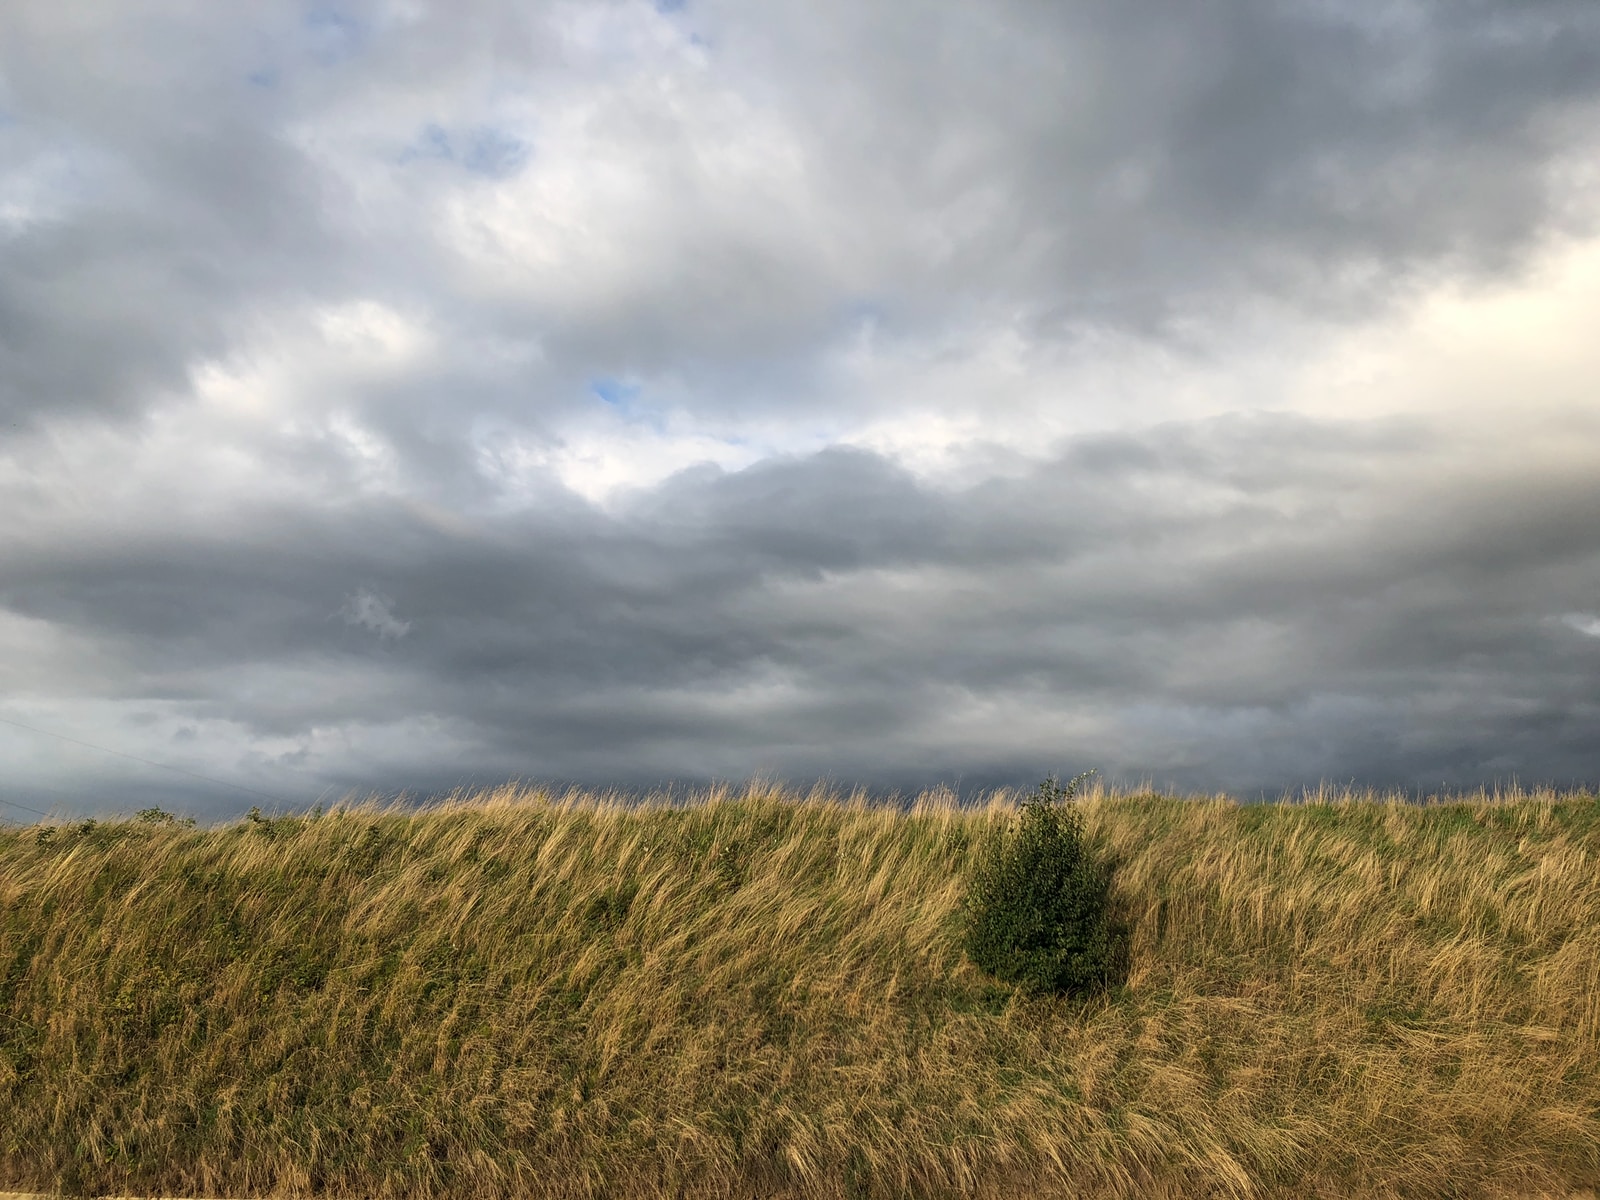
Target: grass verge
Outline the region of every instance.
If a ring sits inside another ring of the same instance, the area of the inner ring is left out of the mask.
[[[675,807],[507,789],[418,813],[360,807],[204,829],[139,821],[0,829],[0,1188],[77,1193],[414,1197],[469,1196],[1451,1196],[1569,1191],[1600,1186],[1600,799],[1529,792],[1415,807],[1357,795],[1262,807],[1092,791],[1083,802],[1086,836],[1115,866],[1113,902],[1129,936],[1117,986],[1085,1000],[1041,999],[995,983],[963,958],[960,900],[979,845],[1017,812],[1006,796],[973,810],[930,795],[908,812],[751,786]]]

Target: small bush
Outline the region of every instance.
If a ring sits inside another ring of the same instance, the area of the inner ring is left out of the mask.
[[[1110,873],[1092,857],[1084,843],[1081,815],[1070,805],[1086,774],[1063,787],[1053,778],[1044,782],[1023,802],[1019,826],[982,847],[965,902],[967,918],[966,951],[976,965],[1000,979],[1040,992],[1073,993],[1104,985],[1112,970],[1115,946],[1109,910]]]

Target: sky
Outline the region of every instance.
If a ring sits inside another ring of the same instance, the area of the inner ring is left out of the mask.
[[[908,792],[942,784],[963,793],[1091,769],[1126,785],[1271,796],[1318,784],[1424,789],[1600,781],[1600,7],[1591,0],[988,0],[272,2],[12,0],[0,7],[0,822],[158,806],[216,819],[370,794],[424,796],[510,781],[634,789],[765,779]]]

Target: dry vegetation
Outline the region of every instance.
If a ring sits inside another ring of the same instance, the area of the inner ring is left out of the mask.
[[[1124,985],[1083,1001],[1031,998],[990,982],[962,958],[960,898],[978,841],[1015,815],[1006,799],[972,811],[929,796],[909,812],[756,789],[634,809],[601,800],[508,790],[418,814],[364,808],[197,830],[147,821],[0,829],[0,1186],[84,1193],[363,1196],[1448,1196],[1569,1192],[1600,1182],[1600,799],[1531,793],[1417,807],[1366,796],[1264,806],[1091,793],[1084,810],[1094,843],[1116,862],[1115,900],[1130,931]]]

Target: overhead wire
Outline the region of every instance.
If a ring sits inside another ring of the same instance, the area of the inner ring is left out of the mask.
[[[53,814],[11,801],[0,797],[0,804],[21,811],[48,818],[52,816]]]

